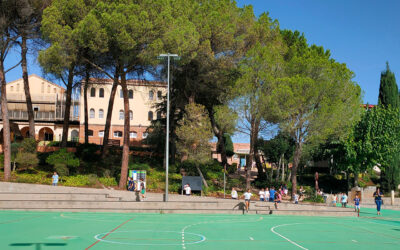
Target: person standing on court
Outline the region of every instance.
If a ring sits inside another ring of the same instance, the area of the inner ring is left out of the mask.
[[[275,193],[276,192],[274,188],[275,187],[271,187],[270,192],[270,197],[269,201],[272,202],[274,201]]]
[[[250,189],[247,189],[247,192],[244,193],[245,203],[246,208],[246,212],[248,212],[250,204],[250,201],[252,194],[250,191]]]
[[[342,207],[346,208],[347,205],[347,201],[348,197],[346,194],[347,193],[343,193],[341,197],[341,199]]]
[[[382,197],[384,196],[382,192],[381,193],[379,186],[374,193],[373,196],[375,198],[375,202],[377,207],[377,215],[381,215],[380,211],[381,209],[382,201]]]
[[[53,186],[57,186],[58,184],[59,177],[57,173],[58,172],[54,172],[53,176],[52,177],[52,184]]]
[[[261,189],[259,192],[260,201],[265,201],[265,193],[264,189]]]

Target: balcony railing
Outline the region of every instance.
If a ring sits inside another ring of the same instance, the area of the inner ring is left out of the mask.
[[[31,99],[33,103],[53,103],[62,101],[64,104],[65,100],[65,96],[53,94],[54,95],[31,95]],[[26,99],[24,94],[7,93],[7,100],[10,102],[26,102]],[[78,99],[71,101],[74,103],[79,103],[79,99]]]
[[[39,111],[40,112],[35,112],[34,116],[34,120],[39,121],[47,121],[64,120],[64,115],[62,114],[57,113],[53,112],[49,112]],[[9,110],[8,115],[9,113],[9,119],[12,120],[28,120],[28,116],[27,111],[13,110]],[[71,114],[70,117],[70,121],[79,121],[79,116],[75,114]],[[1,118],[1,110],[0,112],[0,120]]]

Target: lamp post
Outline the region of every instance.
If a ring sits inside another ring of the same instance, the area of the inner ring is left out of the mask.
[[[165,189],[164,202],[168,202],[168,186],[169,186],[168,182],[169,162],[169,114],[170,104],[169,106],[170,98],[170,93],[169,89],[170,85],[170,57],[178,57],[178,55],[176,54],[172,54],[168,53],[166,54],[160,54],[160,57],[167,57],[168,64],[167,73],[167,106],[166,127],[166,139],[165,156],[166,176],[165,184],[166,183]]]

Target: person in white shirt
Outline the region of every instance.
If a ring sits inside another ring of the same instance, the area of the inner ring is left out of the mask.
[[[232,199],[238,199],[238,195],[236,190],[234,189],[236,188],[232,188],[231,195]]]
[[[268,188],[266,188],[265,191],[264,197],[265,201],[269,201],[270,197],[270,193]]]
[[[265,201],[265,190],[263,189],[262,188],[259,192],[260,201]]]
[[[299,196],[296,192],[294,195],[294,200],[295,204],[298,204],[299,200]]]
[[[250,189],[247,189],[247,192],[244,193],[245,202],[246,208],[246,212],[248,212],[250,203],[251,196],[253,195],[250,191]]]
[[[189,184],[186,184],[184,190],[185,188],[185,194],[188,196],[192,195],[191,194],[191,189]]]

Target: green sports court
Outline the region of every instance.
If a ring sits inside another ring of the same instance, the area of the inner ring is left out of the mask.
[[[220,215],[186,214],[96,213],[78,212],[38,212],[16,211],[0,211],[0,249],[56,249],[230,249],[398,249],[400,242],[400,211],[383,210],[382,216],[376,217],[374,209],[364,208],[359,217],[333,217],[266,215]]]

